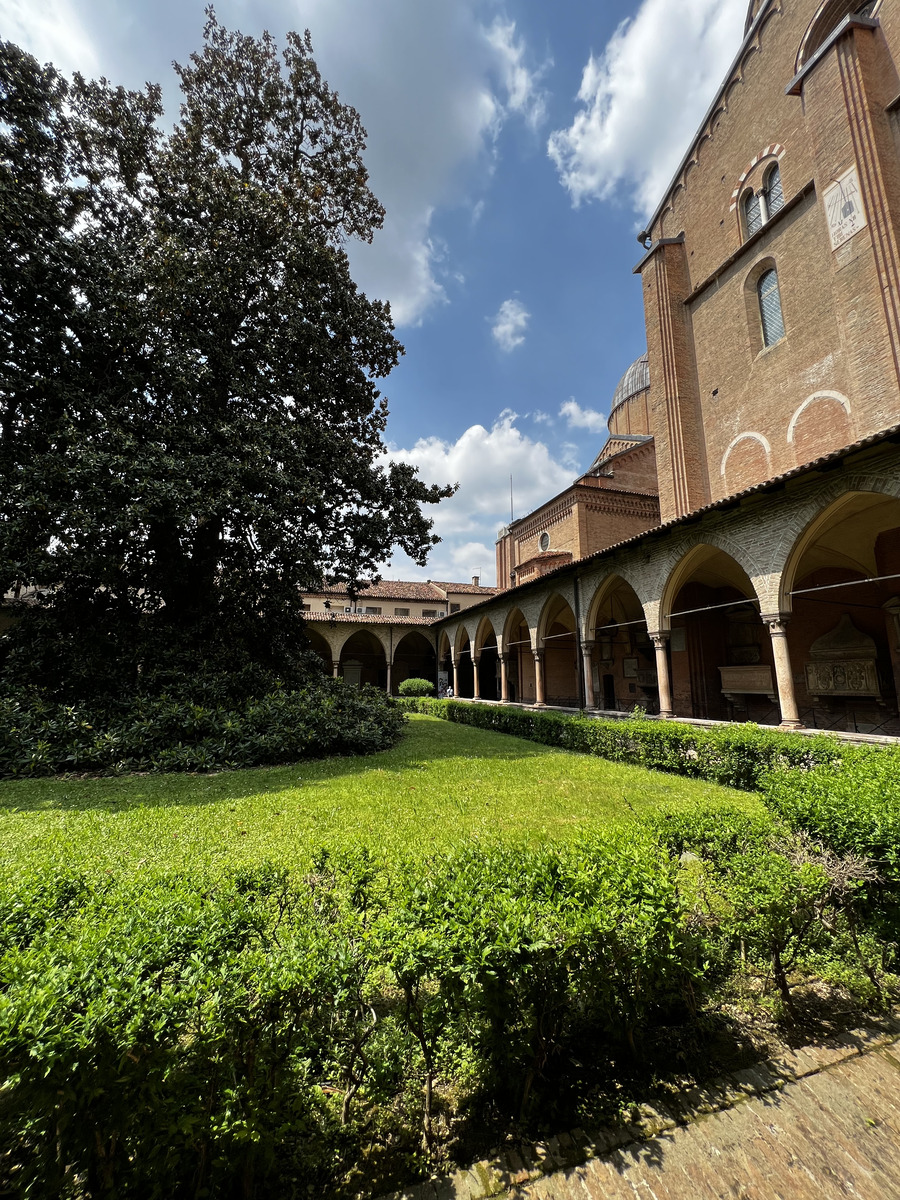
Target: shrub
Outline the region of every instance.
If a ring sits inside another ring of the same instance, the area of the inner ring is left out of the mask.
[[[398,685],[398,692],[400,696],[407,697],[429,697],[434,695],[435,689],[435,685],[429,681],[421,678],[412,677],[404,680]]]
[[[242,870],[216,882],[179,876],[109,884],[84,896],[79,879],[61,889],[57,876],[4,882],[0,908],[46,896],[49,914],[0,958],[0,1142],[9,1152],[0,1161],[0,1187],[37,1200],[98,1196],[332,1194],[371,1143],[374,1126],[384,1143],[413,1154],[423,1130],[432,1138],[435,1077],[481,1093],[514,1117],[549,1104],[587,1030],[610,1046],[631,1041],[657,1008],[702,982],[696,940],[686,927],[672,863],[650,838],[631,838],[533,850],[475,847],[432,860],[381,867],[362,851],[335,857],[320,853],[307,876],[293,878],[271,865]]]
[[[758,790],[764,773],[771,769],[810,768],[818,763],[839,761],[845,749],[839,742],[826,736],[811,737],[765,729],[750,724],[720,728],[700,728],[674,722],[643,719],[604,720],[503,706],[471,704],[455,700],[416,703],[416,710],[463,724],[510,734],[540,743],[611,760],[702,779],[746,790]]]
[[[858,856],[873,861],[880,877],[861,888],[864,912],[886,943],[900,943],[900,751],[893,749],[870,749],[863,747],[847,747],[839,764],[822,764],[807,772],[769,772],[762,779],[762,800],[793,829],[803,830],[841,856]]]
[[[378,689],[349,687],[341,681],[322,679],[297,692],[279,691],[229,706],[205,706],[180,699],[139,697],[121,703],[92,708],[55,704],[32,697],[21,701],[0,698],[0,777],[28,777],[62,772],[199,771],[270,764],[336,755],[365,754],[388,748],[398,740],[405,717],[395,704]]]

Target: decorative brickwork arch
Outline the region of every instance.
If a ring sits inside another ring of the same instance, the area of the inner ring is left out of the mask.
[[[844,394],[834,391],[817,391],[805,399],[792,416],[787,431],[787,443],[794,446],[797,466],[809,462],[824,454],[847,445],[853,440],[850,401]]]
[[[745,188],[746,182],[760,164],[764,164],[763,169],[771,162],[776,162],[781,160],[785,153],[785,147],[778,143],[773,143],[767,146],[751,159],[739,176],[732,194],[729,211],[734,212],[739,208],[738,202]]]
[[[500,651],[505,658],[508,682],[508,700],[516,702],[534,703],[536,696],[536,682],[534,657],[536,624],[532,627],[521,607],[516,606],[509,610],[504,621]]]
[[[798,569],[808,552],[828,529],[868,509],[875,510],[887,500],[900,500],[900,479],[887,476],[868,476],[860,475],[840,480],[819,492],[814,498],[790,515],[786,530],[778,548],[781,559],[779,594],[779,611],[790,614],[793,607],[792,594],[796,582]],[[858,544],[853,547],[854,559],[847,553],[846,558],[862,569],[871,571],[875,564],[865,561],[866,547]]]
[[[623,575],[618,573],[607,576],[597,587],[588,607],[588,618],[584,641],[585,690],[588,706],[605,711],[629,712],[637,705],[655,714],[659,708],[654,662],[655,652],[648,633],[644,608],[636,591]]]
[[[720,467],[720,474],[725,483],[725,494],[729,495],[743,490],[767,479],[771,476],[771,447],[764,435],[754,431],[745,431],[733,438],[723,455]]]
[[[681,540],[665,554],[660,553],[651,579],[648,574],[649,593],[657,598],[655,603],[644,600],[644,606],[651,632],[657,629],[664,631],[669,629],[668,616],[671,611],[673,598],[688,576],[695,558],[694,551],[701,550],[719,552],[733,560],[742,573],[750,581],[753,595],[759,595],[752,581],[764,573],[763,568],[738,540],[724,535],[721,530],[709,529],[700,534],[695,534]]]

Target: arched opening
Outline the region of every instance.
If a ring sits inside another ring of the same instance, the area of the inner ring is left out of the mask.
[[[323,662],[323,667],[330,676],[333,671],[333,657],[331,648],[325,637],[321,633],[307,625],[306,630],[309,641],[309,648],[321,658]]]
[[[439,637],[438,659],[437,666],[437,682],[438,696],[442,697],[446,695],[448,687],[452,686],[453,676],[450,640],[446,632],[442,631]]]
[[[392,675],[392,687],[395,693],[400,683],[409,678],[421,678],[433,683],[437,683],[435,650],[431,640],[418,630],[411,630],[401,636],[395,647]]]
[[[457,681],[455,693],[458,697],[467,698],[474,698],[474,673],[470,639],[468,633],[464,628],[459,628],[456,643]]]
[[[387,682],[387,665],[385,651],[379,639],[368,630],[360,630],[350,636],[343,646],[340,657],[340,673],[347,683],[357,686],[369,684],[385,689]]]
[[[900,500],[883,494],[853,492],[841,497],[811,521],[790,554],[782,579],[782,609],[791,614],[787,636],[801,721],[809,727],[854,732],[899,735],[898,696],[900,689]]]
[[[508,687],[508,698],[510,702],[534,704],[536,696],[534,661],[530,629],[526,620],[520,609],[516,608],[507,617],[503,638],[503,649],[507,657]]]
[[[546,705],[581,708],[579,678],[579,654],[574,611],[563,597],[555,595],[546,603],[539,625],[539,647],[543,649],[544,696]]]
[[[488,618],[483,618],[476,636],[476,653],[478,658],[479,695],[483,700],[499,700],[501,695],[500,665],[497,640],[493,627]]]
[[[630,712],[639,707],[652,714],[659,713],[659,702],[654,647],[649,637],[642,605],[632,586],[619,576],[612,576],[599,587],[592,601],[589,614],[588,635],[593,642],[589,660],[595,707],[607,711]]]
[[[763,724],[780,724],[781,718],[770,635],[761,619],[756,591],[744,569],[727,553],[710,545],[700,545],[690,550],[672,572],[663,595],[663,621],[671,630],[669,645],[673,708],[677,715],[716,720],[754,721]]]

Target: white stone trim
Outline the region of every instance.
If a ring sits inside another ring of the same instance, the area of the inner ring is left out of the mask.
[[[731,441],[724,454],[721,462],[720,473],[723,479],[725,478],[727,462],[729,455],[741,440],[752,439],[757,441],[763,446],[768,461],[771,456],[771,446],[765,436],[755,431],[746,431],[739,434]]]
[[[816,392],[807,397],[794,413],[789,424],[787,436],[787,443],[792,445],[796,425],[805,410],[818,399],[832,399],[836,401],[842,406],[849,417],[851,413],[851,407],[849,399],[841,392],[824,390]]]

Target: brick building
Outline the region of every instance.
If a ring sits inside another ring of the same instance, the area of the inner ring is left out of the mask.
[[[621,710],[638,703],[660,713],[900,734],[900,74],[900,8],[889,0],[752,0],[734,61],[640,240],[647,354],[626,370],[612,403],[608,440],[588,472],[563,493],[501,532],[496,551],[500,594],[439,622],[438,653],[463,695]]]

